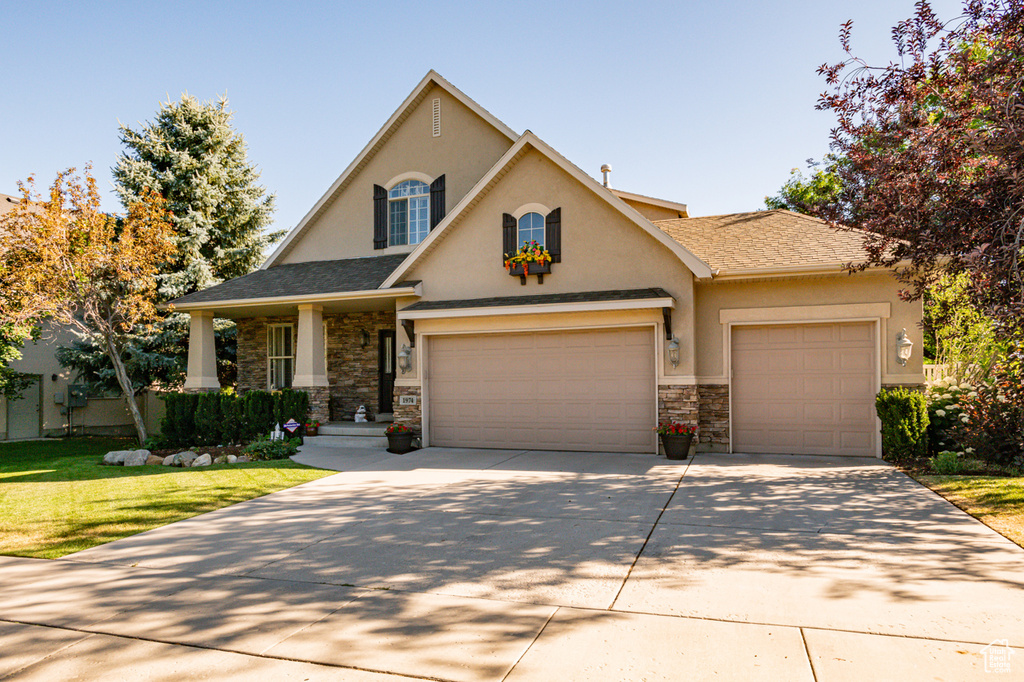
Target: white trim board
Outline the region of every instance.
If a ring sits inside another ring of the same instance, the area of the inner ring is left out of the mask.
[[[422,295],[422,284],[418,284],[413,287],[408,287],[340,292],[333,292],[296,296],[270,297],[247,299],[229,299],[218,301],[209,301],[190,303],[172,306],[174,310],[185,311],[201,311],[213,308],[236,308],[272,304],[297,305],[310,303],[366,299],[383,299]]]
[[[397,311],[397,319],[434,319],[515,315],[529,315],[559,313],[652,309],[666,307],[675,308],[674,298],[654,298],[619,301],[610,301],[500,306],[415,311],[401,310]]]

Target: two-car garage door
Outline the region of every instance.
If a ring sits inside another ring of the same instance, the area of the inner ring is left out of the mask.
[[[495,447],[553,450],[653,452],[656,438],[651,426],[656,422],[654,347],[653,327],[529,333],[441,335],[429,337],[427,395],[430,444],[451,447]]]
[[[874,322],[849,323],[737,326],[732,329],[732,415],[734,452],[875,456],[878,431],[874,406],[877,360]]]

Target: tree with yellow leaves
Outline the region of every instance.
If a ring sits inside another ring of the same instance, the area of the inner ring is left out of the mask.
[[[172,259],[174,251],[173,230],[161,195],[147,190],[129,205],[125,217],[102,213],[96,182],[87,166],[80,178],[72,168],[58,174],[50,189],[48,201],[36,193],[33,177],[18,185],[22,197],[19,206],[0,220],[0,324],[23,325],[28,322],[48,320],[102,341],[130,410],[141,443],[147,439],[146,429],[123,360],[126,334],[136,325],[151,324],[159,315],[155,304],[156,278],[161,265]]]

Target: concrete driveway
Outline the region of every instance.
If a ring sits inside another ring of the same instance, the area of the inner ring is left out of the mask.
[[[455,680],[989,680],[986,667],[1012,666],[1000,679],[1024,679],[1024,551],[878,460],[700,454],[692,462],[676,463],[646,455],[431,449],[400,457],[374,451],[304,450],[302,457],[343,473],[53,561],[0,557],[0,674],[22,679],[158,679],[389,680],[407,678]]]

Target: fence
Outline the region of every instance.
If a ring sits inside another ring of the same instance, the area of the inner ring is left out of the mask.
[[[930,382],[933,382],[948,378],[948,373],[950,369],[949,365],[931,365],[925,364],[923,368],[925,379]]]

